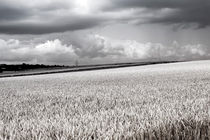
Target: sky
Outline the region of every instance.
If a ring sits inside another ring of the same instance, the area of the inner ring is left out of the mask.
[[[210,0],[97,0],[35,0],[31,1],[25,0],[0,0],[0,63],[17,64],[15,63],[50,64],[74,65],[77,60],[81,64],[92,64],[111,63],[141,61],[159,61],[172,60],[176,61],[191,60],[210,59],[210,4]]]

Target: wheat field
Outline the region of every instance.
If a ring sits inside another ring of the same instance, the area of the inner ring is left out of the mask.
[[[154,140],[171,139],[210,140],[210,61],[196,61],[194,62],[186,62],[170,64],[164,64],[123,68],[69,73],[64,73],[44,75],[7,78],[0,78],[0,140],[44,140],[89,139],[120,139],[131,139],[136,140],[141,139]]]

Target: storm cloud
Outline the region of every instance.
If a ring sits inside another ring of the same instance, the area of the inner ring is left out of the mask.
[[[102,63],[142,61],[185,60],[210,59],[209,41],[210,21],[210,0],[102,0],[98,1],[92,0],[37,0],[33,1],[23,0],[0,0],[0,63],[33,63],[56,64],[64,64],[71,65],[77,60],[83,64],[91,64]]]
[[[104,17],[100,17],[97,15],[89,13],[89,8],[84,5],[76,1],[71,1],[63,0],[65,1],[53,0],[49,0],[45,1],[39,0],[30,3],[25,0],[16,1],[14,0],[2,0],[0,3],[0,33],[9,34],[44,34],[58,32],[72,31],[77,30],[88,29],[102,24],[108,20]]]
[[[145,13],[151,13],[150,16],[145,16],[145,20],[146,18],[148,23],[154,23],[173,24],[179,24],[185,27],[184,25],[188,24],[197,24],[197,27],[202,28],[210,25],[210,19],[208,15],[210,14],[210,1],[208,0],[128,0],[130,1],[124,0],[113,0],[111,4],[103,9],[108,10],[112,10],[116,11],[126,9],[133,8],[138,10],[138,8],[143,8]],[[141,15],[142,10],[141,12],[137,13],[137,14]],[[140,24],[142,22],[141,18],[140,20]]]
[[[192,24],[199,28],[203,28],[210,25],[210,18],[208,17],[210,13],[210,1],[208,0],[161,0],[102,0],[98,2],[91,0],[79,0],[71,1],[65,0],[61,1],[57,0],[37,0],[33,2],[29,2],[25,0],[19,0],[18,2],[15,0],[0,0],[0,33],[9,34],[44,34],[58,32],[72,31],[79,30],[88,29],[104,25],[108,25],[116,23],[129,23],[137,25],[148,23],[169,24],[176,25],[182,27],[187,27]]]
[[[99,20],[99,19],[92,17],[72,17],[69,20],[67,16],[65,19],[55,19],[52,21],[46,21],[41,23],[37,22],[30,21],[24,22],[21,21],[19,22],[8,24],[10,23],[1,24],[0,27],[0,31],[1,33],[12,34],[44,34],[58,32],[63,32],[71,30],[73,31],[76,30],[80,30],[94,27],[100,24],[101,24],[102,19]]]

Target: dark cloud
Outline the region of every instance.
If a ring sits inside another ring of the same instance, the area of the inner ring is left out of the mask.
[[[210,2],[209,4],[195,7],[191,7],[184,9],[178,9],[178,11],[168,15],[164,17],[151,19],[150,22],[155,23],[160,23],[173,24],[177,24],[184,25],[181,27],[186,27],[185,25],[193,23],[197,24],[198,29],[199,28],[203,28],[210,25],[210,19],[208,15],[210,14]]]
[[[31,4],[25,0],[20,0],[19,4],[12,0],[2,0],[0,3],[0,33],[7,34],[44,34],[58,32],[72,31],[77,30],[88,29],[102,24],[106,20],[102,17],[98,17],[87,13],[82,13],[86,10],[81,7],[77,7],[74,2],[72,2],[65,0],[64,1],[54,0],[47,2],[38,0]]]
[[[179,24],[184,26],[180,26],[182,27],[186,27],[184,25],[193,23],[197,24],[198,28],[202,28],[210,25],[210,17],[209,19],[210,11],[210,1],[208,0],[113,0],[111,4],[109,6],[105,6],[104,9],[106,11],[114,10],[112,11],[122,10],[130,8],[134,8],[136,9],[141,8],[145,8],[145,11],[149,12],[154,13],[154,16],[147,18],[147,23],[154,23],[175,24]],[[167,13],[167,10],[165,14],[159,12],[165,10],[163,9],[174,10],[174,12]],[[138,13],[136,14],[140,14],[142,13]]]
[[[158,8],[181,8],[192,7],[200,5],[204,5],[203,2],[208,3],[208,0],[128,0],[112,0],[110,4],[110,5],[105,6],[104,10],[105,9],[114,10],[114,9],[129,8],[136,8],[140,7],[149,8],[155,9],[154,8],[160,9]]]
[[[1,33],[10,34],[42,34],[58,32],[72,31],[76,30],[80,30],[94,27],[99,25],[102,24],[103,19],[98,19],[90,17],[91,18],[85,17],[81,18],[71,19],[60,19],[60,21],[56,20],[52,21],[53,22],[39,23],[32,23],[34,22],[26,23],[23,22],[21,23],[3,24],[2,26],[0,23],[0,31]]]
[[[3,4],[2,5],[0,1],[0,22],[15,20],[23,19],[29,16],[30,11],[28,11],[24,9],[8,5]]]
[[[131,23],[135,24],[150,23],[171,24],[175,24],[182,25],[179,27],[189,27],[188,24],[196,24],[198,28],[203,28],[210,25],[210,20],[209,16],[210,12],[210,0],[102,0],[99,2],[95,2],[95,4],[93,0],[81,1],[83,0],[71,0],[73,1],[65,0],[52,0],[48,1],[38,0],[31,2],[24,0],[19,0],[18,2],[15,0],[0,0],[0,33],[7,34],[44,34],[49,33],[71,31],[78,30],[87,29],[102,25],[107,25],[118,23]],[[132,13],[130,9],[134,10]]]

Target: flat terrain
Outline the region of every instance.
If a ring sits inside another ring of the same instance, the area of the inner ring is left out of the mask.
[[[118,68],[122,67],[139,66],[155,64],[171,63],[175,63],[177,61],[165,61],[157,62],[159,61],[155,61],[153,62],[140,62],[124,63],[120,63],[106,64],[94,65],[90,65],[72,66],[65,66],[59,67],[47,66],[50,68],[40,68],[16,71],[5,71],[1,73],[0,74],[0,78],[9,77],[26,76],[35,75],[50,74],[59,73],[74,72],[83,71],[98,70],[103,69]]]
[[[86,71],[74,73],[60,73],[54,74],[7,78],[0,78],[0,139],[12,139],[16,140],[21,139],[63,139],[132,139],[210,139],[210,61],[197,61],[193,62],[187,62],[168,64],[163,64],[112,69],[92,71]]]

